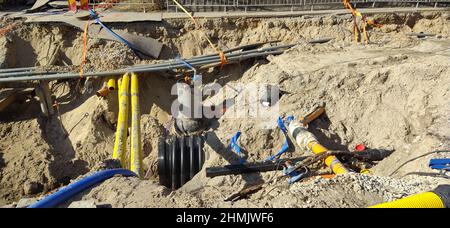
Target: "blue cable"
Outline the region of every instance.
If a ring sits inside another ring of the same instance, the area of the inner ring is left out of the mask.
[[[175,59],[181,61],[184,65],[194,71],[196,71],[196,69],[192,66],[194,65],[192,65],[183,59],[179,57],[178,57]]]
[[[282,132],[285,138],[285,141],[281,149],[274,155],[267,158],[266,161],[272,161],[276,158],[280,156],[284,153],[289,149],[288,136],[288,132],[285,126],[285,124],[290,124],[288,123],[294,120],[294,117],[292,116],[288,116],[284,122],[280,116],[277,121],[278,126]]]
[[[89,10],[90,14],[96,22],[97,23],[109,32],[123,43],[131,49],[136,53],[140,53],[145,55],[147,54],[143,53],[133,45],[116,33],[109,28],[105,25],[102,22],[99,18],[98,16],[93,9],[91,9]]]
[[[238,144],[237,142],[241,134],[241,132],[239,131],[232,137],[231,142],[229,147],[233,150],[234,150],[237,155],[238,155],[240,163],[242,164],[246,162],[245,161],[242,157],[241,153],[241,149]]]
[[[429,162],[429,167],[432,169],[436,169],[441,170],[450,171],[450,159],[446,158],[448,159],[431,159]]]
[[[50,208],[55,207],[59,205],[72,198],[81,192],[93,186],[98,183],[100,183],[116,175],[119,175],[129,177],[129,176],[138,177],[135,173],[129,170],[125,169],[112,169],[110,170],[105,170],[97,172],[91,175],[69,185],[48,196],[41,200],[29,206],[28,208]]]

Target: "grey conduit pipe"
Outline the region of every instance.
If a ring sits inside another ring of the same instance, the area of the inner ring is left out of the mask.
[[[38,75],[55,74],[60,73],[56,71],[29,71],[27,72],[10,72],[2,74],[0,74],[0,78],[15,77],[25,76]]]
[[[82,75],[85,77],[110,77],[113,75],[118,75],[123,74],[129,72],[141,73],[148,72],[154,72],[182,68],[186,67],[184,63],[180,62],[181,63],[166,64],[168,63],[150,65],[147,67],[137,68],[133,67],[111,71],[99,72],[89,72]],[[50,80],[65,79],[78,78],[81,76],[77,73],[65,73],[63,74],[56,74],[33,76],[10,77],[8,78],[0,78],[0,83],[11,82],[29,81],[36,80]],[[270,55],[276,55],[285,52],[280,50],[281,51],[272,51],[261,53],[253,53],[245,55],[246,54],[231,57],[227,57],[227,61],[240,61],[252,58]],[[203,60],[191,64],[194,66],[199,66],[214,63],[221,62],[216,60]]]
[[[209,60],[214,61],[212,60],[220,61],[220,57],[216,54],[215,55],[211,55],[195,57],[189,59],[175,60],[170,60],[162,63],[154,64],[161,67],[166,66],[170,67],[174,65],[174,64],[178,64],[182,62],[182,60],[188,62],[192,65],[200,61],[200,62]],[[227,59],[232,57],[241,56],[254,53],[260,53],[272,51],[279,49],[283,49],[290,48],[296,44],[289,44],[287,45],[283,45],[264,48],[245,51],[234,53],[230,53],[226,55]],[[9,73],[0,74],[0,78],[13,77],[27,76],[36,75],[40,75],[55,74],[59,72],[48,72],[44,71],[38,72],[21,72],[17,71]],[[140,66],[135,66],[128,68],[130,72],[132,69],[140,69],[147,68],[153,65],[142,65]]]
[[[7,73],[14,72],[27,71],[31,71],[37,69],[37,67],[26,67],[22,68],[12,68],[0,69],[0,73]]]
[[[241,56],[254,53],[260,53],[274,51],[274,50],[290,48],[297,44],[290,44],[274,46],[263,48],[254,49],[246,51],[241,51],[234,53],[233,52],[240,50],[260,44],[265,44],[263,43],[257,43],[259,44],[246,45],[239,47],[229,49],[224,52],[227,59],[238,56]],[[15,77],[36,75],[40,75],[57,74],[58,72],[43,71],[39,72],[35,72],[31,71],[39,68],[35,67],[26,67],[24,68],[20,68],[0,69],[0,78]],[[196,65],[195,63],[198,61],[215,60],[220,61],[220,57],[216,54],[212,54],[208,55],[200,56],[182,60],[188,62],[192,65]],[[163,63],[157,64],[159,67],[168,66],[171,70],[175,63],[176,64],[182,62],[181,60],[170,60]],[[319,43],[324,43],[333,39],[331,38],[326,38],[322,39],[316,39],[307,42],[312,44]],[[152,65],[142,65],[140,66],[135,66],[126,69],[129,71],[147,68],[152,67]],[[212,64],[215,62],[207,63],[208,64]],[[272,43],[271,41],[266,43]],[[31,80],[37,80],[36,78]]]

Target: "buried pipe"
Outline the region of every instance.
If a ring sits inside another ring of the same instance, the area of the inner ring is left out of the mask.
[[[242,56],[251,55],[249,54],[265,53],[275,51],[281,51],[278,49],[286,49],[295,46],[295,44],[286,44],[288,45],[283,45],[264,48],[255,49],[251,50],[238,52],[234,53],[229,53],[225,55],[225,56],[227,60],[231,58]],[[221,57],[217,54],[212,54],[214,55],[209,55],[193,57],[189,59],[178,59],[180,60],[175,59],[176,63],[180,63],[187,62],[191,65],[195,65],[198,62],[208,61],[212,61],[221,62]],[[136,66],[132,68],[134,69],[140,69],[148,67],[145,65],[140,65],[142,66]],[[170,66],[174,64],[174,60],[168,61],[165,65]]]
[[[136,73],[153,72],[169,70],[181,68],[185,68],[185,63],[179,62],[180,63],[171,64],[167,65],[167,63],[161,64],[156,64],[150,65],[146,68],[129,68],[116,70],[112,71],[98,72],[88,72],[83,75],[86,77],[109,77],[112,75],[117,75],[124,74],[131,71]],[[49,80],[66,79],[79,78],[79,73],[65,73],[63,74],[55,74],[35,76],[14,77],[8,78],[0,78],[0,83],[11,82],[27,81],[36,80]],[[285,51],[270,51],[270,52],[247,54],[249,55],[243,55],[227,58],[228,61],[232,61],[239,60],[241,61],[246,59],[259,57],[271,55],[275,55],[283,53]],[[196,62],[190,65],[199,66],[219,62],[219,61],[204,60],[203,61]]]
[[[131,138],[130,145],[131,143],[130,158],[130,170],[137,174],[139,178],[143,177],[142,153],[140,123],[139,85],[139,78],[135,73],[131,73]]]
[[[22,68],[12,68],[0,69],[0,73],[5,73],[22,72],[26,72],[26,71],[30,72],[37,69],[37,67],[24,67]]]
[[[395,201],[384,203],[379,204],[369,207],[372,208],[450,208],[450,185],[439,185],[435,190],[428,192],[421,193],[403,198]]]
[[[14,72],[9,72],[1,74],[0,73],[0,78],[17,77],[26,76],[35,75],[39,75],[56,74],[61,72],[55,71],[12,71]]]
[[[71,184],[48,196],[34,204],[31,205],[27,208],[48,208],[55,207],[59,205],[72,198],[81,192],[95,185],[113,177],[119,175],[127,177],[136,176],[136,174],[129,170],[123,169],[113,169],[107,170],[100,171],[82,179]]]
[[[140,70],[155,67],[161,68],[155,71],[162,70],[167,70],[185,67],[185,61],[192,65],[202,65],[205,61],[207,62],[203,64],[208,64],[217,62],[221,62],[219,55],[209,55],[207,56],[200,56],[189,59],[172,60],[166,61],[162,63],[150,65],[140,65],[131,67],[124,69],[120,69],[109,72],[105,72],[112,74],[124,74],[127,72],[147,72],[145,71],[138,71]],[[238,60],[244,60],[247,55],[256,54],[262,54],[254,57],[262,56],[272,54],[280,54],[283,52],[277,53],[270,53],[277,49],[284,48],[289,48],[295,45],[291,44],[289,45],[284,45],[280,46],[254,50],[247,51],[236,53],[232,53],[225,56],[227,60],[231,59]],[[0,82],[3,82],[9,78],[14,78],[11,80],[16,81],[13,79],[24,77],[30,77],[37,74],[34,72],[17,72],[13,73],[5,74],[0,74]],[[38,75],[53,76],[58,76],[52,79],[64,79],[57,77],[68,74],[54,74],[47,74],[47,75],[39,73]],[[84,73],[84,76],[88,77],[91,76],[107,76],[105,75],[92,75],[92,73]],[[41,78],[35,77],[34,78],[29,80],[38,80]],[[77,75],[79,78],[79,74],[69,74],[70,75]]]
[[[188,62],[192,65],[196,65],[197,62],[201,62],[206,61],[213,61],[206,63],[220,62],[221,60],[219,55],[215,54],[216,55],[209,55],[193,57],[189,59],[172,60],[166,61],[162,63],[151,65],[142,65],[130,67],[125,69],[120,69],[116,71],[124,70],[124,72],[120,72],[121,75],[127,72],[139,72],[138,69],[146,69],[149,67],[155,67],[153,66],[162,67],[168,67],[170,70],[173,66],[180,65],[182,66],[177,68],[185,67],[184,62]],[[263,53],[274,51],[278,49],[282,49],[289,48],[295,46],[295,44],[286,44],[288,45],[283,45],[264,48],[246,51],[235,53],[230,53],[225,55],[226,59],[253,54],[265,54]],[[13,78],[17,78],[34,75],[49,75],[44,71],[40,72],[15,72],[4,74],[0,74],[0,78],[7,78],[11,77]],[[51,72],[50,75],[65,75],[63,74],[56,74],[59,72]],[[85,73],[84,76],[95,76],[93,75],[89,75],[89,73]],[[114,73],[115,71],[110,72]]]
[[[303,160],[307,157],[299,157],[301,158],[289,159],[281,159],[275,163],[271,162],[253,163],[236,164],[226,165],[222,167],[208,167],[205,169],[206,177],[212,178],[217,176],[232,175],[238,175],[246,173],[262,172],[266,172],[279,170],[283,170],[283,164],[288,161],[295,163]]]
[[[119,95],[119,109],[117,126],[115,142],[114,146],[113,159],[117,159],[121,161],[120,162],[123,168],[127,167],[126,166],[126,161],[125,157],[126,153],[127,138],[128,120],[129,104],[128,100],[129,94],[129,75],[127,72],[123,77],[121,81]]]
[[[315,154],[321,154],[330,151],[320,144],[315,136],[306,129],[306,128],[295,121],[291,121],[288,126],[289,132],[296,141],[298,145],[310,151]],[[332,155],[325,158],[325,164],[336,174],[342,174],[350,172],[338,159],[336,156]]]
[[[85,73],[84,76],[89,77],[104,77],[112,75],[117,75],[124,74],[128,72],[142,73],[143,72],[152,72],[182,68],[185,66],[184,61],[194,66],[199,66],[211,64],[218,62],[221,63],[220,55],[214,54],[212,55],[205,55],[182,60],[175,63],[171,60],[159,64],[136,66],[124,69],[120,69],[108,72],[89,73]],[[22,70],[32,70],[32,68],[18,68],[16,69],[5,69],[6,72],[12,72],[9,74],[0,74],[0,82],[9,82],[22,81],[46,79],[50,80],[76,78],[80,75],[76,73],[70,74],[60,74],[57,72],[51,72],[51,74],[44,72],[18,72]],[[236,50],[232,49],[225,56],[228,62],[237,61],[241,61],[250,58],[280,54],[285,51],[280,49],[288,49],[298,44],[287,44],[285,45],[281,45],[255,49],[233,53]],[[314,44],[317,43],[324,43],[333,39],[331,38],[326,38],[324,39],[320,39],[308,41],[308,43]],[[32,77],[29,75],[40,75],[42,78],[36,76]]]

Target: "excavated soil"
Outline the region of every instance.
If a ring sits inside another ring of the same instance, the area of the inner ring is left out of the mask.
[[[310,124],[309,128],[329,149],[352,150],[356,144],[363,144],[370,148],[388,148],[396,151],[372,168],[372,175],[351,174],[338,176],[332,179],[315,179],[288,186],[286,181],[271,182],[281,172],[207,178],[203,170],[182,188],[172,192],[156,182],[156,157],[158,140],[168,134],[171,121],[170,108],[175,97],[170,94],[171,88],[176,81],[157,74],[143,74],[141,102],[144,161],[151,180],[115,177],[79,195],[75,200],[81,199],[110,204],[114,207],[363,207],[431,189],[442,183],[450,183],[449,179],[434,176],[426,163],[433,157],[448,157],[448,154],[433,154],[413,161],[396,170],[404,162],[430,151],[449,147],[450,123],[450,17],[448,13],[425,13],[421,14],[404,14],[374,15],[385,26],[370,31],[372,43],[368,45],[356,44],[352,41],[352,19],[346,16],[251,19],[203,19],[200,24],[210,37],[223,49],[251,43],[278,40],[284,43],[299,43],[283,54],[202,72],[204,83],[217,83],[227,88],[236,83],[277,83],[284,94],[279,101],[279,115],[303,116],[319,105],[326,105],[326,114]],[[78,80],[52,82],[52,91],[59,104],[60,119],[56,116],[50,119],[41,117],[38,102],[33,99],[16,102],[5,112],[0,114],[0,205],[5,205],[25,197],[39,197],[101,167],[102,162],[111,158],[114,142],[117,113],[117,94],[112,94],[105,99],[95,97],[95,91],[103,84],[98,80],[94,81],[92,89],[77,90]],[[60,68],[81,64],[82,32],[65,25],[47,25],[23,24],[16,30],[0,39],[0,67],[56,66]],[[242,135],[239,141],[249,161],[259,161],[278,151],[283,143],[283,136],[278,129],[263,127],[260,119],[244,118],[227,118],[228,112],[205,133],[207,160],[204,167],[224,165],[234,161],[227,146],[232,135],[240,130]],[[119,24],[113,27],[153,37],[166,44],[160,59],[169,59],[177,56],[188,57],[214,52],[195,25],[183,20],[170,20],[160,23]],[[88,45],[89,50],[86,70],[104,70],[153,61],[140,61],[121,44],[90,38]],[[222,200],[242,187],[270,181],[267,187],[243,199],[233,202]],[[224,97],[209,97],[207,103],[213,103],[242,95],[226,91]],[[335,38],[330,43],[311,45],[304,41],[325,37]],[[408,36],[412,32],[432,33],[437,36],[424,39]],[[286,157],[296,157],[307,154],[302,148],[296,147]],[[275,127],[276,118],[269,122]],[[10,21],[1,21],[2,27]]]

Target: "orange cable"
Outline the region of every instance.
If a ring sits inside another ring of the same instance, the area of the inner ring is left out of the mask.
[[[90,25],[90,21],[89,19],[86,23],[83,36],[83,48],[82,59],[80,67],[80,78],[83,78],[84,70],[84,65],[86,64],[87,52],[88,33],[89,23]]]

